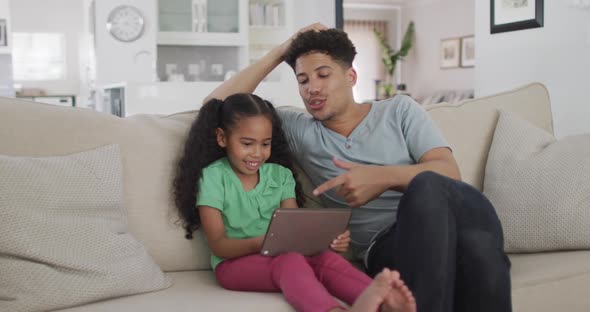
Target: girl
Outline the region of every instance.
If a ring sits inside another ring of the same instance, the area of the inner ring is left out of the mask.
[[[223,100],[213,99],[203,106],[196,120],[191,127],[179,165],[174,185],[176,203],[188,239],[192,238],[193,232],[202,226],[212,253],[211,264],[220,285],[229,290],[272,292],[282,291],[287,301],[299,311],[344,311],[332,295],[351,305],[371,283],[371,279],[335,252],[327,251],[312,257],[305,257],[296,253],[288,253],[274,257],[267,257],[259,254],[264,236],[275,208],[296,208],[303,204],[303,193],[300,184],[296,180],[291,157],[279,117],[271,104],[252,94],[235,94]],[[382,274],[353,308],[359,311],[376,310],[383,301],[391,307],[405,308],[414,300],[410,292],[393,272],[389,271]],[[333,245],[346,249],[350,238],[346,237]]]

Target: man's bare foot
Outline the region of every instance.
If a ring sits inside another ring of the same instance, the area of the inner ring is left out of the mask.
[[[400,278],[398,271],[393,271],[392,274],[394,278],[392,285],[392,289],[386,297],[381,307],[381,312],[415,312],[417,311],[415,298],[410,290]]]
[[[393,288],[394,282],[399,279],[399,274],[395,275],[390,269],[385,269],[375,277],[373,281],[363,292],[357,299],[353,305],[349,310],[351,312],[370,312],[377,311],[388,295],[393,291],[399,291],[395,288]]]

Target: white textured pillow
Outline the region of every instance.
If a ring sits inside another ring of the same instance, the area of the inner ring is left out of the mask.
[[[576,249],[590,249],[590,134],[573,136],[557,140],[552,135],[511,113],[500,111],[500,115],[492,142],[486,167],[483,191],[495,207],[503,226],[505,238],[505,251],[510,252],[529,252]]]
[[[111,145],[94,150],[65,156],[49,157],[22,157],[0,156],[0,311],[41,311],[57,309],[109,298],[153,291],[168,287],[171,283],[147,253],[142,244],[128,233],[127,226],[127,215],[123,205],[122,168],[118,145]]]

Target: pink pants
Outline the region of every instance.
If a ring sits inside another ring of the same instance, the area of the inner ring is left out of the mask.
[[[327,251],[315,256],[305,257],[297,253],[288,253],[273,257],[269,257],[258,255],[252,255],[223,261],[216,267],[215,274],[220,285],[226,289],[240,291],[277,292],[282,292],[287,301],[300,312],[315,311],[325,312],[341,306],[333,297],[334,296],[351,305],[372,280],[335,252]]]

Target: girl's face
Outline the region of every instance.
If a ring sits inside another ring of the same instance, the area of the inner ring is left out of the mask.
[[[231,166],[234,171],[239,178],[257,174],[258,169],[271,155],[272,124],[267,116],[256,116],[252,117],[244,117],[238,120],[230,132],[217,128],[217,141],[220,146],[225,149]]]

